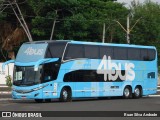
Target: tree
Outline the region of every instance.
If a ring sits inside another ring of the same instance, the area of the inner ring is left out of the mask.
[[[134,21],[141,17],[143,18],[139,21],[139,22],[135,27],[132,32],[131,40],[133,44],[151,45],[156,46],[159,53],[160,51],[159,41],[160,39],[160,23],[159,25],[160,18],[159,14],[157,14],[160,10],[160,4],[153,2],[149,0],[146,0],[144,4],[140,4],[132,6],[133,20]],[[160,54],[159,57],[160,59]]]
[[[19,6],[20,3],[22,8],[23,5],[21,4],[26,2],[25,1],[18,3],[20,1],[16,0],[5,0],[7,1],[2,1],[1,4],[0,13],[1,15],[2,16],[6,15],[7,16],[3,17],[3,20],[1,16],[1,20],[1,23],[0,21],[1,28],[2,28],[0,32],[1,40],[1,52],[3,55],[2,49],[6,51],[7,51],[8,55],[9,58],[14,59],[15,59],[15,55],[14,50],[15,46],[19,46],[22,41],[26,38],[26,35],[31,42],[32,40],[32,38],[30,32],[28,28],[28,26],[24,18],[21,10]],[[16,26],[15,24],[16,22]]]
[[[126,22],[125,18],[128,13],[128,9],[121,3],[113,2],[115,0],[88,0],[90,1],[82,0],[26,0],[17,0],[17,4],[13,4],[7,7],[3,12],[3,18],[5,23],[8,23],[4,26],[10,25],[10,29],[2,29],[0,33],[10,30],[9,34],[6,35],[5,40],[9,38],[17,38],[15,37],[10,37],[17,34],[13,34],[17,29],[23,27],[24,31],[22,32],[22,29],[19,29],[21,31],[21,35],[24,35],[23,33],[27,33],[23,26],[18,18],[20,14],[23,15],[26,24],[31,31],[32,36],[34,40],[44,40],[52,38],[53,39],[65,39],[87,41],[97,41],[102,42],[103,25],[105,22],[106,26],[106,38],[105,42],[126,43],[125,38],[125,32],[121,28],[114,20],[119,20],[124,26]],[[19,39],[27,39],[23,36]],[[7,46],[8,44],[6,43],[2,46]],[[5,47],[7,51],[10,47]],[[10,0],[11,2],[15,2],[15,0]],[[19,9],[22,11],[18,13]],[[0,24],[4,25],[2,21]],[[18,9],[17,5],[19,6]],[[17,14],[15,17],[16,12]],[[14,42],[9,42],[12,43]]]
[[[109,29],[105,32],[111,36],[114,42],[120,41],[120,36],[125,34],[120,34],[116,35],[114,34],[121,32],[121,31],[118,25],[114,25],[115,23],[111,20],[123,18],[126,14],[128,12],[127,8],[124,7],[123,4],[111,2],[111,0],[92,0],[88,1],[80,0],[79,1],[75,0],[60,0],[56,1],[48,0],[43,1],[37,0],[39,1],[30,0],[30,4],[33,9],[35,14],[35,18],[32,19],[32,26],[33,24],[32,32],[36,37],[37,35],[37,39],[49,39],[49,38],[51,31],[53,22],[55,23],[54,27],[54,31],[53,38],[56,39],[71,39],[80,40],[97,41],[101,41],[102,37],[102,33],[103,23],[105,22]]]

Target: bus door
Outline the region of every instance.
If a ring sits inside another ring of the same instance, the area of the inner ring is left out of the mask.
[[[55,90],[57,90],[57,83],[52,84],[54,83],[53,82],[55,79],[54,64],[53,62],[49,63],[44,64],[43,69],[43,76],[42,80],[43,78],[43,83],[45,87],[43,89],[43,95],[45,98],[49,98],[54,95],[55,96],[56,95]]]

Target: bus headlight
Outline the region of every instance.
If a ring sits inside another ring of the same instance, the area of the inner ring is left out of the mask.
[[[35,91],[39,90],[43,88],[43,86],[38,87],[33,89]]]
[[[40,90],[41,89],[49,85],[47,84],[45,85],[43,85],[39,87],[32,89],[34,91]]]

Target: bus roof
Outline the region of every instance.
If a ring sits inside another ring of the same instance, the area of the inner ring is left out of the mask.
[[[111,43],[107,43],[93,42],[89,42],[75,41],[70,41],[69,43],[79,44],[83,44],[96,45],[109,46],[113,46],[126,47],[130,47],[143,48],[153,48],[151,49],[155,48],[154,49],[156,48],[153,46],[145,46],[141,45],[127,44],[119,44]]]
[[[141,45],[127,44],[123,44],[109,43],[94,42],[77,41],[73,40],[41,40],[43,41],[39,41],[27,42],[23,44],[42,44],[46,43],[50,44],[48,43],[61,42],[69,43],[78,44],[82,44],[95,45],[110,46],[124,47],[128,47],[141,48],[149,48],[156,49],[155,46],[145,46]]]

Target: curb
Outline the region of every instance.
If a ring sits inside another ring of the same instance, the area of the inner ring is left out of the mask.
[[[11,94],[11,91],[2,91],[4,92],[0,92],[0,94]]]
[[[14,99],[11,98],[4,98],[0,99],[0,101],[12,100]]]
[[[160,95],[149,95],[149,97],[160,97]]]

